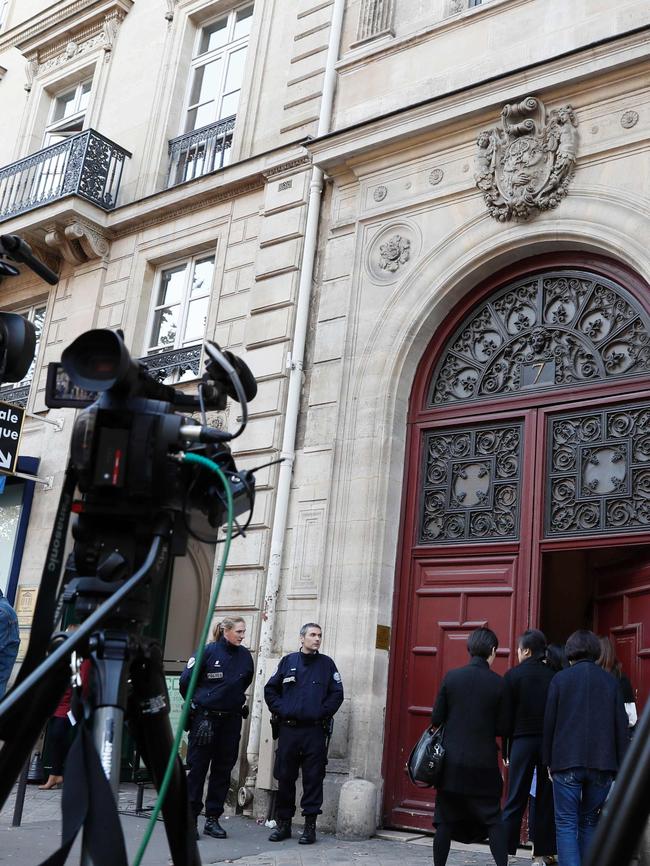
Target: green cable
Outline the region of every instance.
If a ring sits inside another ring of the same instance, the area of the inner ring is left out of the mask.
[[[204,456],[192,453],[183,453],[183,462],[198,463],[219,475],[226,493],[228,518],[224,551],[219,570],[211,596],[206,617],[199,641],[199,647],[195,657],[195,663],[183,708],[177,728],[172,749],[157,799],[140,846],[135,858],[133,866],[139,866],[152,834],[169,786],[186,721],[191,705],[191,701],[198,679],[203,655],[213,614],[221,587],[232,538],[234,519],[233,499],[229,484],[222,470],[214,463]]]

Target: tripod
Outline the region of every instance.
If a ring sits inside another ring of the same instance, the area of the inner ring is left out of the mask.
[[[56,705],[66,685],[66,660],[77,648],[93,662],[95,693],[91,715],[93,743],[105,778],[115,799],[118,791],[123,721],[126,716],[139,752],[150,772],[156,788],[160,788],[174,743],[169,717],[169,704],[159,644],[141,634],[150,610],[152,590],[159,586],[168,569],[172,542],[172,517],[163,512],[154,519],[151,530],[152,541],[141,567],[128,579],[113,579],[125,568],[126,559],[115,550],[106,560],[100,576],[73,578],[66,583],[63,599],[84,620],[77,630],[53,651],[42,665],[27,676],[7,697],[0,708],[3,730],[21,725],[0,753],[0,799],[5,799],[38,733]],[[180,757],[176,755],[168,793],[161,810],[174,866],[200,866],[194,823],[187,800],[185,772]],[[64,837],[61,858],[51,862],[62,863],[86,814],[66,818],[64,786]],[[82,864],[86,866],[95,860],[92,853],[103,840],[93,839],[86,822],[84,829]],[[85,772],[83,762],[70,768],[75,783],[80,784],[79,776]],[[29,696],[29,712],[18,715]],[[91,782],[101,781],[102,774],[95,775]]]

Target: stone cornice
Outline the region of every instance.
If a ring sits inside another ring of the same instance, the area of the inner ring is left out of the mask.
[[[56,50],[57,43],[67,43],[78,34],[93,30],[93,25],[100,28],[103,21],[112,16],[117,16],[122,20],[132,7],[134,0],[60,0],[41,12],[2,34],[0,41],[0,52],[12,47],[16,47],[25,54]]]
[[[574,84],[582,83],[633,64],[647,61],[650,54],[650,45],[647,39],[647,28],[640,28],[634,32],[605,40],[600,44],[577,49],[560,56],[536,63],[526,68],[510,71],[484,82],[472,82],[456,90],[388,114],[366,120],[305,143],[305,148],[312,154],[315,164],[325,168],[356,159],[368,160],[368,151],[390,146],[406,146],[406,139],[427,135],[447,124],[461,121],[466,125],[483,113],[501,109],[502,104],[515,101],[531,92],[541,95],[561,86],[564,92]]]

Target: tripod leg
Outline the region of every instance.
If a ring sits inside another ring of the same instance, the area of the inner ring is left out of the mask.
[[[47,680],[39,683],[34,687],[27,700],[19,705],[20,714],[12,718],[5,734],[6,740],[0,752],[0,807],[4,804],[20,772],[43,728],[59,702],[69,681],[70,674],[68,665],[63,665],[52,672]]]
[[[163,670],[161,650],[157,644],[152,643],[145,647],[142,655],[131,665],[131,678],[133,690],[129,706],[129,724],[139,750],[152,776],[155,786],[159,790],[173,746],[173,735],[169,719],[169,700]],[[190,811],[187,795],[186,777],[180,756],[176,756],[176,762],[162,810],[166,832],[174,866],[200,866],[201,862],[195,837],[195,826]]]

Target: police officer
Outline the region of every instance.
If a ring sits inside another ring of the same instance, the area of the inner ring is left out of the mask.
[[[251,653],[241,644],[247,630],[243,618],[224,618],[214,627],[213,642],[206,645],[201,665],[201,671],[192,700],[187,757],[188,773],[188,791],[191,807],[196,821],[203,807],[204,785],[209,766],[210,772],[205,806],[206,818],[204,833],[215,838],[226,838],[226,832],[219,823],[230,782],[230,774],[237,760],[242,720],[249,714],[245,703],[245,693],[253,678],[254,669]],[[186,695],[195,661],[192,656],[181,676],[179,688],[182,696]]]
[[[272,714],[272,723],[276,726],[279,741],[276,756],[274,774],[278,782],[276,805],[277,827],[268,838],[275,843],[291,837],[291,823],[295,810],[296,783],[299,772],[302,768],[303,794],[300,805],[306,822],[298,844],[313,844],[316,840],[316,820],[321,811],[328,745],[332,718],[341,705],[344,696],[341,677],[332,659],[319,653],[323,630],[315,623],[307,623],[300,630],[301,649],[282,658],[276,671],[265,686],[265,700]]]

